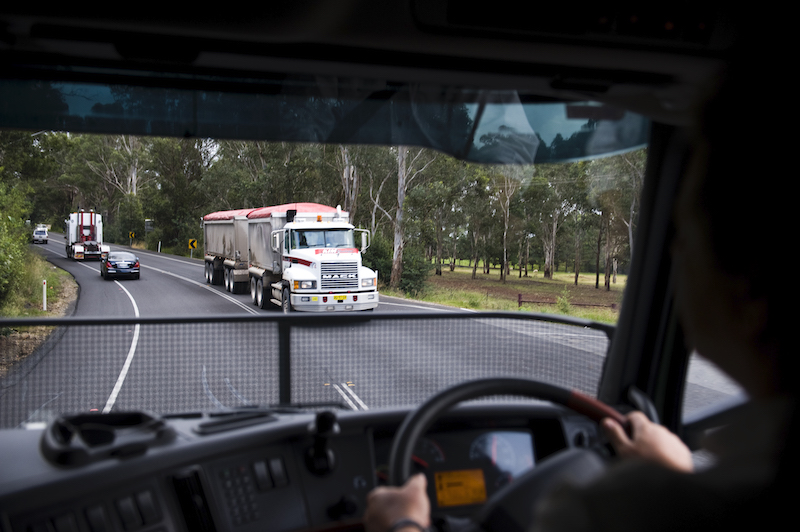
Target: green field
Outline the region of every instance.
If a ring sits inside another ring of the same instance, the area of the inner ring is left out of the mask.
[[[431,275],[423,292],[414,298],[418,300],[474,310],[506,311],[517,310],[554,314],[562,314],[609,323],[616,323],[627,275],[618,275],[616,284],[612,283],[610,291],[603,287],[604,277],[600,275],[600,289],[595,288],[596,274],[580,274],[578,286],[574,284],[574,273],[557,272],[552,280],[544,279],[542,272],[528,271],[528,277],[519,277],[519,272],[513,270],[505,283],[500,283],[500,269],[494,269],[488,274],[484,274],[478,269],[476,279],[472,279],[472,269],[466,266],[458,267],[453,271],[446,264],[441,276]],[[387,295],[401,297],[406,296],[384,287],[381,292]],[[518,294],[522,294],[523,301],[533,301],[518,307]]]

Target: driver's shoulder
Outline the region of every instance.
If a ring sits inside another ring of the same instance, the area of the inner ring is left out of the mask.
[[[580,486],[566,484],[555,490],[537,506],[533,530],[540,532],[556,530],[701,530],[716,529],[725,521],[733,525],[750,518],[763,503],[761,495],[767,482],[763,476],[732,476],[722,468],[695,474],[689,474],[667,469],[658,465],[630,460],[609,469],[606,475],[591,484]]]

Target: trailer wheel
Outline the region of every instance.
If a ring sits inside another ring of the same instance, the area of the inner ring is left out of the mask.
[[[291,303],[289,290],[287,287],[283,287],[282,296],[281,300],[283,313],[286,314],[291,313],[293,310]]]
[[[222,282],[221,275],[219,271],[220,270],[214,269],[214,268],[212,263],[211,270],[211,284],[214,285],[220,285]]]
[[[250,291],[251,299],[254,304],[258,304],[257,301],[257,282],[255,277],[251,277],[250,280]]]
[[[229,281],[230,276],[229,274],[230,270],[227,268],[225,268],[223,274],[223,284],[226,291],[231,292],[232,292]]]
[[[266,309],[270,305],[270,301],[269,297],[265,297],[263,282],[260,278],[257,282],[256,294],[258,307],[262,309]]]
[[[205,274],[204,272],[206,282],[207,284],[211,284],[210,264],[209,262],[205,262]]]

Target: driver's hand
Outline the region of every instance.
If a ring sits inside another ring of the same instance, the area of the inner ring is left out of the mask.
[[[626,416],[631,426],[631,437],[628,436],[622,426],[611,418],[602,419],[601,425],[610,442],[618,454],[623,457],[636,457],[651,461],[682,472],[692,472],[694,468],[691,451],[677,436],[661,425],[651,422],[642,412],[634,411]]]
[[[379,487],[371,491],[367,497],[367,506],[364,516],[364,525],[367,532],[385,532],[402,519],[411,519],[426,528],[430,526],[430,502],[427,495],[427,481],[425,475],[420,473],[413,476],[401,487]],[[396,530],[405,532],[407,528],[409,532],[417,532],[414,528],[406,527]]]

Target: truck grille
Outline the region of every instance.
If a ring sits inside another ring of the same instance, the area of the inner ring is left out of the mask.
[[[358,262],[330,262],[321,264],[321,289],[324,290],[336,291],[358,289]]]

